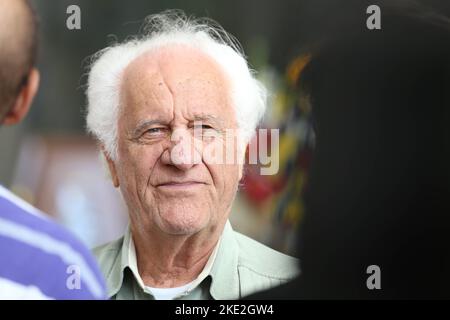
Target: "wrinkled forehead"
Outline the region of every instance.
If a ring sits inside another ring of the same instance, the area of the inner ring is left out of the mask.
[[[133,99],[146,98],[143,96],[153,95],[157,92],[166,89],[173,94],[177,93],[181,94],[198,95],[199,97],[210,98],[214,95],[219,96],[228,96],[231,94],[229,80],[222,68],[215,60],[205,53],[198,49],[187,45],[179,45],[172,45],[151,50],[141,55],[131,62],[125,70],[122,78],[121,93],[122,98],[127,99]]]

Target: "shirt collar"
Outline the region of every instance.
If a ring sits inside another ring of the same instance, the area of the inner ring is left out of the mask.
[[[237,271],[238,259],[238,247],[234,236],[234,232],[229,221],[227,221],[221,236],[213,252],[207,262],[203,270],[192,284],[191,290],[198,286],[204,279],[210,276],[211,278],[210,294],[215,300],[234,299],[240,296],[239,280]],[[108,278],[108,282],[112,280],[109,296],[112,296],[118,293],[123,284],[124,274],[126,268],[130,269],[135,280],[142,289],[148,293],[145,288],[143,281],[139,274],[137,264],[136,252],[131,233],[130,227],[128,227],[124,236],[121,251],[118,256]]]
[[[211,296],[216,300],[231,300],[241,296],[240,291],[238,268],[238,264],[239,248],[234,235],[234,232],[229,221],[227,221],[223,231],[217,255],[210,273],[212,280],[210,291]]]

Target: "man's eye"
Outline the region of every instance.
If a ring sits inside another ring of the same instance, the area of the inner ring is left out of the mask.
[[[146,131],[145,134],[155,135],[164,134],[166,132],[166,128],[158,127],[154,127],[156,128],[151,128]]]
[[[201,124],[203,125],[198,125],[194,126],[194,135],[196,135],[200,138],[204,140],[211,140],[218,137],[219,136],[219,132],[214,128],[212,126],[205,124]]]
[[[203,125],[197,125],[193,128],[198,129],[204,130],[213,129],[210,125],[201,124]]]

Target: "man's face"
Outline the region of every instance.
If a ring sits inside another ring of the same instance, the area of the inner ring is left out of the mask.
[[[223,151],[225,147],[225,129],[237,129],[236,119],[231,101],[230,86],[227,78],[216,62],[196,49],[180,45],[176,45],[149,52],[137,58],[126,69],[122,78],[121,95],[121,110],[118,122],[118,158],[112,165],[112,173],[120,187],[129,208],[131,220],[140,225],[169,234],[188,235],[204,230],[212,232],[227,219],[242,173],[242,166],[235,162],[231,164],[209,163],[202,155],[202,150],[209,149],[209,154]],[[194,137],[194,129],[201,132],[200,137]]]

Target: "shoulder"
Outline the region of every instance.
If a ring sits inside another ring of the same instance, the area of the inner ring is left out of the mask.
[[[51,253],[62,257],[64,262],[70,262],[69,256],[75,258],[72,253],[80,254],[85,259],[87,263],[91,264],[94,260],[90,252],[84,244],[74,235],[61,225],[40,211],[1,187],[0,188],[0,220],[1,226],[0,233],[11,241],[16,241],[33,248],[38,252],[44,251],[47,254]]]
[[[124,238],[123,236],[118,239],[107,243],[97,247],[92,250],[93,255],[95,256],[102,272],[107,278],[111,272],[113,267],[117,261],[117,259],[120,259],[121,253]]]
[[[107,294],[110,298],[116,294],[119,290],[122,284],[123,279],[122,266],[122,258],[123,254],[122,249],[123,248],[124,236],[123,236],[118,239],[107,243],[98,247],[94,248],[92,252],[96,258],[99,265],[101,271],[106,281],[107,289]]]
[[[268,277],[277,278],[281,280],[289,280],[295,277],[298,273],[298,266],[299,262],[298,259],[282,253],[275,250],[242,234],[235,232],[235,236],[240,250],[239,259],[239,266]]]
[[[124,237],[122,235],[122,237],[94,248],[92,252],[97,259],[98,260],[104,260],[110,258],[111,256],[115,256],[119,255],[121,249],[123,244]]]
[[[104,298],[104,283],[94,258],[84,244],[68,231],[35,208],[17,197],[2,187],[0,187],[0,234],[2,238],[0,242],[0,250],[8,263],[2,265],[2,269],[13,268],[18,264],[24,265],[31,263],[39,272],[31,272],[25,268],[17,268],[13,271],[10,271],[11,277],[17,285],[29,281],[36,284],[43,294],[50,297],[67,299],[76,298]],[[76,274],[78,269],[86,276],[81,279],[84,284],[81,290],[67,290],[66,281],[72,274]]]
[[[258,291],[278,286],[295,278],[299,273],[299,261],[295,258],[277,251],[250,238],[237,232],[234,232],[236,241],[239,247],[238,270],[241,281],[241,288],[243,295],[246,295]]]

